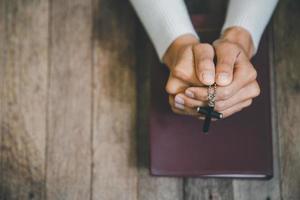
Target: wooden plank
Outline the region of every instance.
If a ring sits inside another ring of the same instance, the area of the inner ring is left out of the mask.
[[[95,0],[93,5],[94,11],[94,32],[93,43],[94,47],[93,56],[94,67],[93,78],[94,87],[93,96],[93,154],[94,166],[93,175],[94,177],[92,194],[94,199],[109,199],[137,200],[137,180],[136,157],[136,144],[135,140],[136,136],[136,84],[135,61],[135,23],[136,21],[127,1],[109,0]]]
[[[92,64],[91,44],[92,26],[92,5],[91,1],[74,0],[52,0],[50,12],[50,28],[51,38],[50,55],[49,81],[48,126],[47,149],[47,199],[54,199],[75,200],[90,199],[91,181],[91,132],[92,114],[91,110],[92,94],[91,84]]]
[[[136,53],[137,57],[137,66],[138,78],[137,82],[138,94],[138,103],[137,105],[138,109],[137,132],[138,154],[138,166],[139,172],[138,189],[139,199],[144,200],[151,200],[155,199],[166,200],[183,200],[183,183],[182,178],[152,177],[149,174],[149,140],[148,119],[149,115],[150,95],[150,85],[151,67],[159,65],[159,61],[151,43],[147,37],[145,33],[141,24],[139,24],[138,36],[137,51]]]
[[[300,70],[299,66],[300,60],[299,54],[300,46],[300,30],[299,21],[300,15],[299,11],[300,7],[300,1],[287,0],[285,1],[280,1],[274,17],[274,48],[277,96],[278,122],[280,151],[281,181],[282,199],[296,200],[300,198],[300,146],[299,147],[300,141],[300,123],[299,125],[300,117],[299,115],[300,111]]]
[[[233,191],[232,180],[218,179],[208,178],[210,179],[189,178],[185,185],[185,198],[183,199],[190,200],[199,200],[197,199],[206,200],[232,200],[233,198]]]
[[[46,126],[46,104],[47,82],[48,39],[48,0],[42,0],[24,1],[22,0],[0,0],[0,47],[1,51],[0,76],[1,81],[0,94],[1,108],[0,112],[1,138],[0,145],[1,151],[1,168],[0,199],[44,199],[45,186],[44,182],[45,172],[45,148]]]
[[[5,67],[5,43],[4,45],[5,37],[5,3],[4,5],[5,1],[4,0],[0,0],[0,93],[1,91],[0,96],[1,96],[3,88],[3,79],[2,72]],[[0,128],[0,199],[4,199],[4,180],[3,175],[4,169],[2,152],[2,132]],[[2,98],[0,98],[0,123],[2,120],[2,109],[3,105],[2,102]]]
[[[149,176],[148,171],[147,169],[141,169],[139,173],[139,199],[142,200],[151,200],[155,199],[166,200],[182,200],[183,198],[183,192],[182,187],[183,189],[182,181],[180,178],[176,178],[172,177],[173,178],[161,177],[153,177]]]

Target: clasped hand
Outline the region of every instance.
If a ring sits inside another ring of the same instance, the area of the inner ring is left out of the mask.
[[[251,37],[247,31],[241,28],[235,27],[225,31],[223,35],[212,44],[200,43],[197,38],[191,35],[185,35],[178,38],[168,49],[163,59],[170,71],[169,79],[166,85],[166,90],[169,95],[169,103],[174,113],[194,116],[202,120],[204,116],[197,112],[196,109],[199,106],[207,106],[207,86],[216,82],[217,86],[215,102],[215,110],[222,113],[224,118],[242,110],[244,108],[250,106],[254,98],[260,94],[260,89],[256,79],[258,74],[250,61],[254,49]],[[214,57],[216,57],[216,65],[214,62]]]

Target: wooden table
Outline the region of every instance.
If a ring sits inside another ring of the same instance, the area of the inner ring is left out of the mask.
[[[224,179],[207,179],[155,178],[148,175],[148,156],[147,117],[149,93],[149,68],[158,63],[153,47],[127,1],[105,0],[0,0],[0,164],[0,200],[22,199],[103,200],[220,200],[275,200],[279,199],[290,200],[300,199],[300,59],[300,34],[299,17],[300,1],[292,0],[284,0],[280,2],[270,26],[273,30],[274,47],[272,85],[276,92],[274,104],[274,120],[278,123],[273,127],[277,137],[274,137],[275,155],[275,177],[269,181],[256,181]],[[190,12],[223,12],[226,4],[220,0],[186,0]]]

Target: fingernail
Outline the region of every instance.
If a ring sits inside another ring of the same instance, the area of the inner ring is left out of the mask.
[[[211,83],[211,85],[214,81],[214,73],[210,71],[204,71],[202,74],[202,76],[203,80],[207,83]]]
[[[192,91],[188,90],[186,90],[185,93],[188,97],[193,98],[194,98],[194,93]]]
[[[229,74],[224,72],[223,72],[219,74],[218,75],[218,79],[219,83],[223,84],[227,84],[229,81]]]
[[[175,98],[175,102],[179,104],[184,104],[184,102],[183,98],[177,95]]]
[[[175,101],[175,107],[182,110],[184,109],[184,105],[179,103],[176,103]]]

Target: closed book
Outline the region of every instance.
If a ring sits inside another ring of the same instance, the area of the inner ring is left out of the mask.
[[[179,115],[172,112],[168,102],[168,95],[165,90],[165,87],[169,73],[167,67],[163,65],[153,66],[151,70],[151,96],[149,124],[150,144],[150,171],[152,175],[157,176],[202,177],[221,177],[244,178],[271,178],[273,175],[272,140],[271,101],[270,72],[270,54],[269,47],[271,40],[266,32],[262,37],[259,49],[252,62],[258,72],[258,76],[257,80],[260,86],[261,91],[260,95],[253,100],[252,105],[233,115],[227,118],[212,122],[208,135],[202,132],[203,121],[190,116]],[[193,21],[198,31],[200,29],[200,37],[202,42],[211,42],[218,37],[220,29],[206,29],[204,21],[208,19],[199,16]],[[201,33],[202,27],[204,31]]]

